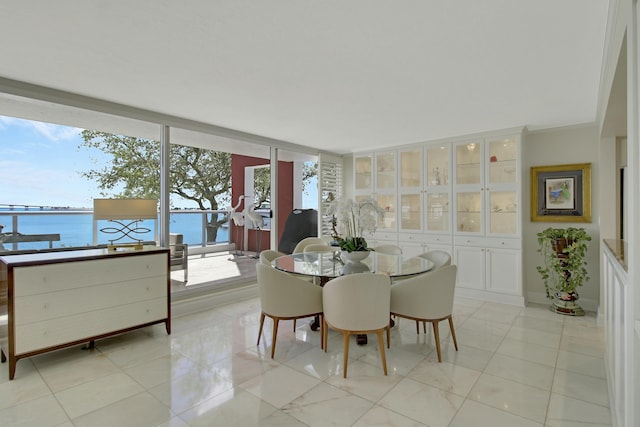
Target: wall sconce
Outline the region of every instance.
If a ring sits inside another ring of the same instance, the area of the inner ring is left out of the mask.
[[[112,227],[106,227],[99,229],[102,233],[116,235],[114,239],[109,239],[108,250],[115,250],[120,247],[132,247],[135,249],[142,249],[142,239],[135,238],[137,235],[148,233],[151,229],[144,227],[139,227],[137,224],[146,219],[152,219],[157,222],[157,200],[151,199],[94,199],[93,220],[94,218],[94,237],[97,235],[97,220],[106,220],[115,225]],[[128,241],[116,243],[126,238],[131,239]]]

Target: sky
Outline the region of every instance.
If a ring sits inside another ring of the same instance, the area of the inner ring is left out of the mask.
[[[80,134],[82,129],[65,126],[0,116],[0,207],[7,204],[81,208],[92,208],[94,197],[101,197],[100,190],[95,182],[81,176],[81,172],[107,164],[108,158],[98,150],[84,147],[80,148],[82,141]],[[308,195],[303,195],[303,208],[317,205],[317,191],[310,191]],[[196,208],[195,203],[187,201],[181,204],[174,201],[179,207]]]

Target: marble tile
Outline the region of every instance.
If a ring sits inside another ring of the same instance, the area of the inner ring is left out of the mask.
[[[282,365],[267,371],[240,385],[239,386],[277,408],[281,408],[313,387],[317,385],[320,381],[286,366]]]
[[[448,427],[478,427],[482,426],[529,427],[542,427],[543,424],[505,412],[499,409],[493,408],[471,400],[466,400]]]
[[[441,427],[447,426],[458,410],[462,405],[464,398],[408,378],[403,380],[385,396],[379,401],[379,405],[385,408],[424,424],[434,427]]]
[[[604,359],[600,357],[595,357],[577,353],[560,350],[558,355],[557,368],[558,368],[599,378],[605,378],[605,370]]]
[[[388,373],[391,375],[406,375],[426,357],[421,354],[417,354],[411,351],[405,350],[400,347],[395,347],[387,348],[385,343],[385,353],[387,364]],[[377,344],[376,346],[359,358],[359,360],[377,367],[382,368],[382,362]]]
[[[109,427],[113,426],[124,427],[153,426],[167,422],[171,419],[172,414],[168,408],[147,392],[144,392],[121,400],[74,419],[73,422],[76,427]]]
[[[56,393],[55,396],[68,414],[73,419],[143,391],[141,386],[128,376],[122,373],[119,373],[102,377]]]
[[[170,419],[169,420],[158,425],[157,427],[189,427],[189,426],[185,421],[180,418],[176,416],[175,416]]]
[[[96,342],[96,348],[117,366],[121,368],[125,368],[141,364],[151,358],[161,355],[166,355],[171,353],[171,348],[168,339],[153,339],[140,332],[143,338],[137,339],[124,339],[120,342],[116,341],[111,341],[107,344],[100,341]]]
[[[53,395],[45,396],[29,400],[25,402],[0,409],[0,419],[3,426],[18,426],[30,427],[32,426],[45,427],[61,425],[69,422],[69,418],[62,407]]]
[[[468,321],[464,323],[461,327],[457,329],[458,332],[462,331],[485,335],[489,334],[501,337],[505,336],[511,328],[511,324],[493,322],[493,321],[471,317]],[[442,321],[441,325],[446,325],[446,323]]]
[[[516,326],[512,326],[512,327],[507,335],[508,338],[530,343],[542,346],[557,349],[559,346],[561,338],[561,331],[553,332],[548,332],[524,328]]]
[[[424,427],[426,424],[421,423],[387,409],[379,406],[375,406],[359,419],[353,426],[354,427],[382,426],[389,427]]]
[[[479,371],[483,371],[486,367],[493,356],[495,352],[480,349],[465,345],[460,344],[458,339],[458,351],[456,351],[454,345],[451,343],[446,345],[441,348],[442,362],[447,362],[474,370]],[[434,362],[438,362],[436,350],[435,350],[427,356],[426,360]]]
[[[42,358],[33,361],[41,375],[53,392],[59,391],[105,376],[120,372],[118,367],[102,353],[91,351],[90,352],[81,350],[77,347],[72,349],[66,349],[60,352],[54,352],[59,354],[54,359]]]
[[[301,421],[307,425],[319,426],[350,426],[358,419],[373,407],[373,403],[338,388],[324,383],[320,383],[283,407],[283,412]]]
[[[609,408],[558,394],[552,392],[547,417],[547,426],[552,427],[572,427],[585,426],[602,427],[611,425],[611,414]]]
[[[168,427],[224,425],[299,426],[309,425],[462,426],[560,426],[607,425],[610,421],[606,383],[603,370],[604,339],[595,317],[571,318],[550,313],[547,305],[530,305],[524,308],[458,298],[453,306],[459,351],[455,351],[446,322],[440,324],[443,362],[438,364],[432,329],[416,334],[414,322],[401,318],[391,332],[391,348],[386,350],[389,375],[384,377],[375,335],[369,334],[369,345],[359,346],[351,336],[348,379],[342,378],[343,335],[330,330],[328,353],[319,348],[320,334],[309,329],[307,320],[301,320],[293,332],[292,322],[284,322],[279,329],[275,360],[270,357],[271,320],[265,323],[265,340],[256,346],[259,316],[259,298],[173,318],[173,334],[167,335],[162,324],[99,340],[95,351],[87,352],[73,347],[21,360],[17,365],[16,380],[8,381],[7,368],[0,370],[0,424],[69,427],[73,425],[156,425]]]
[[[8,408],[42,397],[50,395],[51,391],[44,380],[30,361],[26,361],[22,366],[22,360],[18,362],[15,376],[13,380],[8,380],[8,363],[1,365],[6,368],[7,379],[0,383],[0,409]]]
[[[539,423],[544,423],[545,419],[550,392],[513,381],[486,374],[482,374],[469,394],[468,398],[484,404]]]
[[[506,338],[501,344],[497,350],[497,353],[545,365],[545,366],[554,367],[558,356],[558,349],[547,347],[510,338]]]
[[[342,365],[343,361],[342,354],[325,352],[318,346],[289,360],[285,361],[283,364],[320,380],[324,380],[331,375],[336,375],[342,372]]]
[[[440,363],[436,361],[426,360],[421,363],[408,374],[408,378],[436,387],[447,392],[453,393],[465,398],[481,374],[481,372],[446,362]]]
[[[216,425],[225,426],[253,426],[262,425],[261,421],[275,412],[276,408],[257,397],[245,391],[234,389],[219,394],[212,398],[202,402],[196,406],[178,415],[191,427],[207,427]]]
[[[560,345],[560,349],[576,353],[584,354],[590,356],[604,358],[605,348],[604,343],[601,339],[587,338],[582,338],[563,334]]]
[[[187,410],[217,395],[227,391],[233,389],[233,383],[228,377],[224,376],[212,369],[207,367],[201,367],[198,369],[190,370],[184,375],[172,380],[148,389],[148,391],[174,412],[178,414]]]
[[[174,380],[188,373],[199,369],[199,366],[189,358],[180,353],[176,352],[171,354],[165,355],[149,360],[144,363],[126,369],[123,371],[138,382],[144,387],[148,389],[163,383]]]
[[[342,369],[329,377],[324,381],[327,383],[368,400],[376,402],[394,387],[403,377],[388,370],[388,375],[385,377],[382,367],[372,365],[361,360],[349,362],[347,379],[343,378]]]
[[[550,318],[546,318],[531,316],[521,315],[516,317],[512,325],[527,329],[530,329],[557,334],[562,332],[564,323],[563,319]]]
[[[486,368],[484,372],[499,377],[515,381],[524,384],[546,390],[551,390],[555,369],[551,367],[536,363],[496,353]]]
[[[608,395],[606,380],[561,369],[556,369],[552,390],[553,392],[577,399],[603,406],[609,406]]]
[[[208,368],[222,377],[228,379],[235,386],[245,382],[256,376],[261,374],[271,369],[278,367],[281,364],[269,357],[263,357],[259,356],[255,353],[248,351],[244,351],[233,354],[229,357],[213,363]]]
[[[504,337],[486,333],[480,334],[473,331],[464,330],[456,331],[456,337],[459,344],[465,343],[464,345],[491,352],[495,352],[504,339]]]

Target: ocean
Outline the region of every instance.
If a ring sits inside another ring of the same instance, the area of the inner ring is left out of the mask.
[[[91,211],[61,211],[57,210],[17,209],[10,211],[6,208],[0,208],[0,225],[4,226],[1,233],[11,233],[13,229],[13,218],[15,213],[18,223],[17,231],[22,234],[60,234],[60,241],[53,242],[53,247],[85,246],[93,244],[93,217]],[[172,212],[170,216],[170,232],[183,234],[183,241],[190,245],[201,245],[203,237],[203,212]],[[154,220],[145,220],[138,224],[138,228],[147,228],[151,231],[140,234],[137,238],[143,240],[154,240]],[[49,242],[25,242],[18,244],[18,249],[40,249],[48,247]],[[221,227],[218,231],[215,243],[227,243],[229,239],[229,228]],[[108,243],[109,238],[116,236],[98,232],[98,243]],[[115,226],[107,221],[98,221],[98,229]],[[13,249],[13,244],[4,244],[5,249]],[[226,216],[226,212],[218,213],[220,220]]]

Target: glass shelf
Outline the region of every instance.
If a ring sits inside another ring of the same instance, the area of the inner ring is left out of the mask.
[[[427,186],[433,186],[448,185],[449,181],[449,146],[438,146],[436,147],[428,148],[426,152],[426,156]]]

